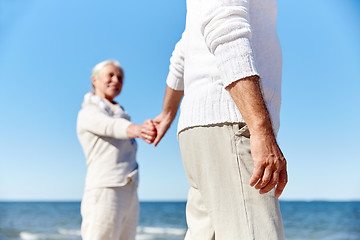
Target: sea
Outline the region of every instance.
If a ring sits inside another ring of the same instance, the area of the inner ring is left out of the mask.
[[[0,202],[0,240],[81,240],[80,231],[81,220],[80,209],[80,202]],[[338,202],[316,201],[307,202],[303,201],[281,201],[280,203],[286,237],[287,240],[360,240],[360,202]],[[183,239],[187,229],[186,224],[185,212],[186,202],[140,202],[140,217],[137,232],[136,240],[178,240]]]

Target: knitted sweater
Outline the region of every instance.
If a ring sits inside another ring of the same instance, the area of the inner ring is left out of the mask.
[[[123,111],[121,107],[97,96],[88,93],[85,97],[82,109],[78,112],[77,127],[78,138],[81,144],[86,157],[87,171],[85,186],[85,190],[102,187],[118,187],[126,185],[130,181],[138,182],[138,165],[136,161],[136,157],[137,145],[135,139],[128,139],[126,131],[128,126],[131,124],[129,116]]]
[[[180,114],[178,126],[178,132],[190,127],[212,125],[210,124],[245,122],[230,95],[225,88],[233,82],[243,78],[255,75],[259,75],[264,99],[270,114],[275,135],[279,128],[279,118],[281,95],[282,54],[276,28],[277,4],[276,0],[187,0],[187,7],[186,26],[181,39],[176,45],[171,58],[167,83],[170,88],[177,90],[184,90],[184,96],[180,108]]]

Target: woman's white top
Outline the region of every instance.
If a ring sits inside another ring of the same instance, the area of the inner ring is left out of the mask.
[[[126,185],[130,181],[138,182],[138,166],[136,159],[137,144],[135,139],[128,139],[126,131],[128,126],[131,124],[129,115],[124,111],[120,105],[111,103],[107,100],[89,93],[85,95],[82,107],[78,114],[77,125],[77,130],[78,138],[81,144],[86,157],[87,171],[85,186],[85,190],[102,187],[118,187]]]

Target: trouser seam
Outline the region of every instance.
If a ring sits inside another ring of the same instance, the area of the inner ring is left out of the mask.
[[[234,133],[233,142],[234,140],[235,152],[236,158],[238,171],[239,173],[239,177],[241,188],[242,193],[243,197],[243,204],[245,213],[246,221],[249,233],[249,237],[254,240],[254,229],[250,226],[250,222],[248,210],[246,201],[245,199],[246,195],[243,184],[244,184],[242,180],[242,176],[240,164],[241,158],[242,153],[238,151],[239,143],[238,145],[237,137],[243,144],[242,136],[238,137]]]

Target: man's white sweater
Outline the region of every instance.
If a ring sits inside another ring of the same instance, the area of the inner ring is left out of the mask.
[[[186,27],[181,39],[176,45],[171,58],[167,83],[170,88],[177,90],[184,90],[184,97],[181,104],[178,132],[190,127],[212,125],[210,124],[245,122],[230,95],[225,88],[235,81],[254,75],[260,76],[263,96],[270,114],[275,135],[277,134],[280,123],[279,119],[281,96],[282,54],[276,28],[277,6],[276,0],[187,0],[187,6]]]

